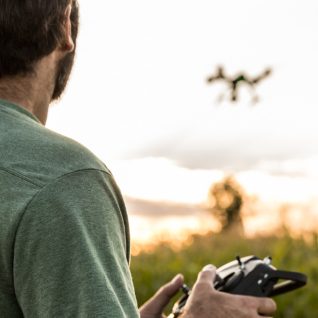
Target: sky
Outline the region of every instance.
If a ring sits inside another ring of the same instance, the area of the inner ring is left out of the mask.
[[[227,174],[234,174],[247,191],[267,202],[312,202],[317,200],[318,172],[317,85],[318,57],[318,2],[314,0],[256,0],[224,0],[220,1],[168,0],[155,1],[147,0],[122,0],[112,1],[80,0],[81,12],[81,28],[78,41],[76,64],[67,90],[62,100],[51,108],[47,126],[80,142],[97,154],[112,170],[125,196],[138,199],[196,204],[205,200],[210,185]],[[233,104],[224,99],[223,103],[217,103],[218,96],[227,92],[225,84],[208,85],[206,79],[215,72],[218,65],[223,65],[227,74],[233,76],[242,71],[254,77],[270,66],[273,70],[272,75],[259,84],[256,91],[261,101],[253,107],[249,90],[242,87],[239,103]]]

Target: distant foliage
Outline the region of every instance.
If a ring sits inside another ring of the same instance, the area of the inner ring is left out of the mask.
[[[307,286],[291,293],[279,296],[275,299],[278,305],[278,311],[274,318],[309,318],[318,317],[317,287],[318,283],[318,236],[314,234],[309,242],[302,239],[294,239],[286,234],[282,237],[262,237],[254,239],[248,239],[234,235],[223,234],[192,237],[188,244],[179,250],[175,250],[167,244],[161,244],[152,253],[143,253],[132,258],[131,268],[136,290],[138,301],[140,305],[153,295],[158,288],[178,273],[183,273],[187,284],[192,286],[196,279],[198,273],[204,265],[211,263],[220,266],[232,260],[237,255],[243,256],[254,255],[261,257],[272,256],[274,265],[281,269],[298,271],[306,273],[310,279]],[[167,309],[168,314],[172,307]]]
[[[243,191],[236,181],[231,177],[226,177],[225,179],[219,182],[214,184],[210,189],[208,195],[208,201],[210,209],[214,216],[220,221],[221,227],[221,232],[226,232],[231,231],[237,234],[243,234],[243,228],[241,216],[241,212],[243,204]]]

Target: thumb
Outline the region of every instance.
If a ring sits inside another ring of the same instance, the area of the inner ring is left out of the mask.
[[[197,285],[205,284],[209,284],[213,289],[214,287],[214,282],[216,275],[216,267],[210,264],[208,265],[206,265],[198,275],[198,278],[194,286],[193,285],[193,289],[195,289]]]
[[[178,274],[168,283],[162,286],[152,298],[145,304],[141,307],[140,312],[143,314],[149,314],[147,313],[157,314],[162,313],[164,309],[168,304],[173,296],[178,292],[181,287],[183,283],[183,276],[180,274]]]

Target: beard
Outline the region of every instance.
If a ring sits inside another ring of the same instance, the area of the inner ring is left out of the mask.
[[[74,51],[73,51],[69,53],[58,62],[56,74],[54,90],[53,92],[51,101],[55,101],[59,99],[65,90],[73,67],[75,54],[75,48]]]
[[[73,67],[76,49],[76,42],[78,33],[79,21],[79,8],[77,0],[72,0],[72,9],[70,18],[71,20],[72,33],[72,37],[74,44],[74,50],[61,59],[58,63],[56,69],[55,84],[53,92],[51,101],[55,101],[59,99],[63,93],[66,87]]]

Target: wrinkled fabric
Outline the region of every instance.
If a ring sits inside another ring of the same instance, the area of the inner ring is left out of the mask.
[[[81,145],[42,126],[36,117],[23,108],[0,99],[0,318],[20,318],[83,317],[102,318],[139,317],[135,295],[129,268],[130,246],[128,218],[121,194],[110,172],[103,163]]]

